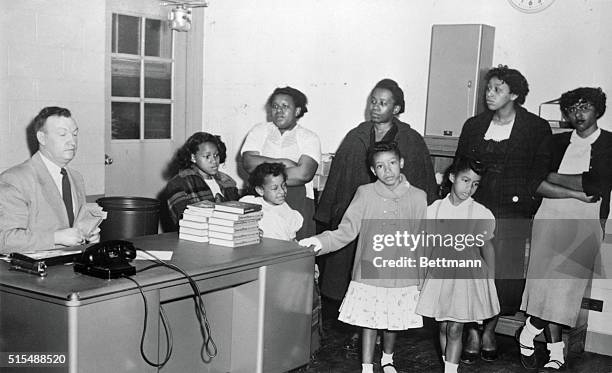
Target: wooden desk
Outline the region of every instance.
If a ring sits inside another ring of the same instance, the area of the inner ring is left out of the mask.
[[[218,348],[218,355],[209,363],[204,363],[199,356],[202,342],[189,286],[179,273],[163,268],[156,268],[137,274],[134,278],[144,287],[149,309],[145,349],[148,359],[155,361],[163,359],[166,349],[166,339],[158,312],[161,305],[168,316],[174,337],[173,356],[160,371],[146,364],[140,353],[140,340],[143,327],[144,309],[142,297],[134,283],[126,279],[104,280],[75,273],[71,265],[52,266],[46,279],[8,269],[8,264],[0,262],[0,352],[67,353],[67,364],[59,368],[40,368],[40,372],[105,372],[283,372],[308,363],[312,305],[314,257],[312,251],[290,242],[264,239],[261,244],[232,249],[224,247],[178,240],[176,232],[132,239],[137,248],[152,250],[172,250],[174,254],[171,263],[181,267],[197,281],[203,295],[213,338]],[[149,261],[135,261],[137,269],[150,265]],[[3,372],[11,369],[0,368]],[[14,371],[24,372],[23,368]]]

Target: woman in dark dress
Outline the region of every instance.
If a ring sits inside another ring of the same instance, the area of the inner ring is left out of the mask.
[[[536,189],[546,177],[549,167],[551,130],[548,122],[524,109],[522,105],[529,90],[527,81],[519,71],[504,66],[491,69],[485,76],[487,111],[466,121],[461,132],[456,155],[469,157],[480,160],[486,166],[486,172],[473,198],[492,211],[496,219],[496,231],[492,242],[495,249],[495,268],[496,284],[502,314],[513,314],[519,311],[524,284],[526,245],[530,236],[530,222],[541,200],[536,195]],[[468,337],[464,347],[462,361],[469,364],[474,363],[479,354],[485,361],[494,361],[497,356],[495,330],[498,316],[484,322],[484,329],[481,337],[474,324],[467,328]]]
[[[549,360],[540,371],[555,371],[566,370],[562,326],[575,327],[584,293],[593,274],[592,269],[601,247],[603,222],[608,218],[612,185],[612,133],[599,129],[597,122],[606,111],[606,94],[599,88],[579,88],[562,94],[560,104],[564,118],[573,126],[574,131],[553,135],[553,154],[552,171],[538,189],[538,193],[545,197],[534,219],[531,245],[532,249],[522,307],[530,316],[517,336],[521,349],[521,361],[526,369],[537,369],[533,339],[545,329],[548,344]]]

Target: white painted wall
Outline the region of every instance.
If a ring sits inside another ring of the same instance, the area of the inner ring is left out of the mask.
[[[520,69],[530,81],[532,89],[525,106],[535,112],[540,102],[556,97],[562,92],[580,85],[597,85],[610,92],[612,77],[607,71],[608,61],[612,60],[612,44],[607,42],[612,28],[606,17],[612,13],[612,2],[604,0],[560,0],[540,14],[526,14],[516,11],[504,0],[473,0],[466,2],[451,0],[418,1],[414,0],[264,0],[211,0],[205,12],[205,59],[203,129],[223,135],[228,144],[230,156],[225,169],[232,175],[237,176],[235,157],[245,134],[252,125],[265,119],[263,106],[268,95],[277,86],[292,85],[304,91],[310,97],[309,112],[300,122],[321,134],[323,152],[334,152],[346,132],[362,120],[368,92],[379,79],[389,77],[398,81],[406,93],[407,107],[401,118],[422,133],[424,124],[431,25],[438,23],[486,23],[496,27],[494,64],[503,63]],[[70,107],[82,128],[80,150],[73,164],[85,174],[90,194],[104,193],[103,173],[104,69],[104,0],[89,0],[86,7],[78,0],[26,0],[1,2],[2,17],[0,46],[0,171],[27,158],[24,127],[42,106],[52,104]],[[601,120],[604,127],[611,122],[608,115]]]
[[[81,0],[58,0],[54,1],[30,0],[0,1],[1,22],[0,29],[0,172],[27,159],[30,155],[28,151],[25,132],[27,125],[44,106],[62,106],[70,109],[80,129],[78,154],[71,164],[84,175],[88,194],[104,194],[104,104],[105,0],[88,0],[86,8]]]
[[[246,133],[254,124],[265,120],[264,103],[276,86],[291,85],[303,91],[309,97],[309,112],[299,122],[320,134],[323,152],[334,152],[347,131],[363,120],[367,94],[378,80],[388,77],[396,80],[405,91],[407,108],[400,118],[423,134],[426,103],[431,26],[435,24],[466,24],[483,23],[496,27],[493,63],[517,68],[528,78],[531,89],[524,107],[537,114],[539,104],[578,86],[601,86],[612,98],[612,77],[609,66],[612,59],[612,24],[608,20],[612,14],[612,0],[559,0],[539,14],[524,14],[512,8],[506,0],[437,0],[427,1],[405,0],[264,0],[211,0],[205,11],[205,74],[204,79],[203,130],[222,135],[228,146],[227,172],[239,181],[236,157]],[[610,334],[610,279],[593,283],[593,296],[605,296],[605,313],[591,312],[589,330]],[[600,119],[601,127],[612,129],[612,112]],[[466,118],[456,118],[461,124]],[[609,274],[612,267],[605,266]]]
[[[367,95],[377,80],[387,77],[397,80],[406,93],[407,107],[401,118],[422,133],[424,126],[431,24],[485,23],[496,27],[494,64],[503,63],[523,71],[532,86],[525,106],[536,113],[539,103],[559,96],[562,92],[580,86],[600,86],[612,96],[612,75],[608,72],[612,57],[612,24],[608,20],[612,14],[612,0],[559,0],[540,14],[524,14],[515,10],[504,0],[429,0],[211,0],[205,11],[204,93],[202,129],[222,135],[228,145],[229,155],[226,170],[233,176],[237,175],[236,156],[247,130],[254,124],[265,120],[264,103],[274,87],[288,85],[304,90],[310,100],[309,111],[300,123],[319,133],[324,152],[334,152],[347,131],[363,120]],[[72,165],[85,175],[88,194],[104,194],[104,91],[105,0],[20,0],[0,2],[0,171],[24,160],[29,156],[26,145],[25,127],[43,106],[58,105],[70,108],[81,129],[79,151]],[[609,334],[611,292],[610,279],[593,283],[593,294],[605,298],[604,313],[591,315],[590,330]],[[602,127],[612,128],[612,113],[599,120]],[[607,255],[604,260],[606,271],[612,271]]]
[[[309,113],[299,122],[320,134],[323,152],[334,152],[348,130],[363,120],[367,95],[377,81],[386,77],[396,79],[405,92],[408,107],[401,118],[422,133],[424,127],[431,28],[432,24],[484,23],[496,27],[494,65],[502,63],[522,70],[532,88],[524,107],[537,113],[539,103],[557,97],[563,92],[578,86],[597,85],[612,94],[612,78],[608,65],[612,59],[611,24],[607,20],[612,13],[612,2],[604,0],[559,0],[540,14],[523,14],[511,7],[506,0],[472,0],[468,1],[444,0],[423,1],[409,0],[264,0],[210,0],[210,5],[205,11],[205,59],[203,129],[224,136],[230,154],[225,169],[233,176],[237,176],[237,166],[234,160],[245,134],[252,125],[265,120],[264,103],[276,86],[291,85],[304,91],[309,99]],[[611,122],[609,114],[601,120],[603,125]],[[456,118],[461,123],[467,118]]]

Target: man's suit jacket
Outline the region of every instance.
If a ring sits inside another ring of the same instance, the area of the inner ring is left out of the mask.
[[[0,253],[18,252],[54,249],[54,231],[69,228],[68,216],[62,197],[48,170],[43,162],[41,154],[37,152],[28,160],[7,170],[0,175]],[[75,170],[66,167],[74,197],[75,211],[75,226],[81,209],[85,204],[85,189],[83,177]]]

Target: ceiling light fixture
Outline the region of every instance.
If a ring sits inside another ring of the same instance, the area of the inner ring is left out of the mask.
[[[192,19],[192,8],[207,7],[208,3],[205,1],[186,1],[188,2],[181,1],[167,0],[159,3],[162,6],[173,6],[173,7],[168,14],[168,19],[170,22],[170,29],[181,32],[185,32],[190,31]]]

